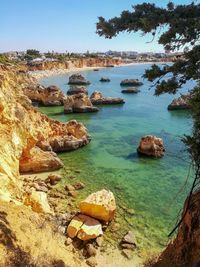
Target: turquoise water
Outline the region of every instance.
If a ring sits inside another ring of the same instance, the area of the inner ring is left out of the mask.
[[[90,93],[97,89],[107,96],[123,97],[127,103],[117,106],[103,106],[98,113],[78,114],[66,115],[62,113],[64,107],[41,107],[40,109],[51,117],[63,121],[74,119],[84,123],[92,137],[91,144],[79,150],[68,153],[63,153],[59,155],[74,176],[74,181],[83,181],[87,186],[78,197],[77,202],[89,193],[104,188],[112,190],[115,194],[118,206],[118,211],[116,220],[120,225],[120,231],[114,234],[118,237],[127,229],[131,229],[135,232],[141,249],[161,249],[167,240],[167,235],[176,221],[179,210],[182,206],[190,185],[192,177],[190,177],[186,186],[182,188],[187,176],[189,167],[189,158],[180,137],[191,132],[192,121],[189,112],[183,111],[168,111],[167,106],[175,96],[165,95],[156,98],[153,94],[153,89],[149,90],[151,83],[144,80],[144,85],[140,87],[141,92],[137,94],[121,94],[120,81],[126,78],[141,78],[145,68],[151,66],[146,64],[103,69],[97,72],[91,71],[80,72],[92,83],[88,88]],[[161,159],[157,160],[138,156],[136,151],[140,138],[147,134],[152,134],[163,138],[166,149],[166,155]],[[69,89],[67,83],[69,75],[66,74],[43,79],[40,82],[45,85],[55,84],[65,92]],[[111,83],[100,83],[99,79],[104,75],[111,79]],[[193,84],[187,84],[183,91],[190,88]],[[81,173],[76,173],[77,169]]]

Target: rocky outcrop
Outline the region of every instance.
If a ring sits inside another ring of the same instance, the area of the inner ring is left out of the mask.
[[[173,100],[171,104],[169,105],[168,106],[168,110],[181,110],[190,109],[189,101],[190,99],[190,94],[185,94],[187,95],[182,95],[179,97]]]
[[[121,81],[120,85],[123,86],[140,86],[144,84],[137,79],[126,79],[122,81]]]
[[[85,241],[87,240],[94,239],[103,234],[102,229],[102,227],[99,221],[95,219],[85,215],[81,214],[77,215],[71,220],[71,221],[67,228],[67,233],[70,238],[78,237],[80,239]]]
[[[84,78],[81,74],[74,74],[69,77],[69,80],[68,84],[71,85],[89,85],[90,83],[89,81]]]
[[[88,94],[88,91],[85,87],[71,86],[69,90],[67,91],[67,95],[71,95],[83,93],[86,94]]]
[[[65,97],[64,93],[56,86],[53,85],[46,88],[40,85],[35,85],[35,86],[23,88],[23,91],[26,96],[31,100],[45,106],[56,106],[63,105],[63,104]]]
[[[114,196],[112,192],[104,189],[102,190],[97,192],[90,195],[84,200],[80,202],[79,206],[81,213],[106,222],[111,221],[114,217],[116,209],[116,204]]]
[[[125,89],[124,89],[120,92],[123,93],[132,94],[136,94],[141,91],[137,88],[127,88]]]
[[[98,108],[94,107],[89,97],[85,94],[81,93],[82,94],[77,94],[70,96],[67,97],[64,102],[64,112],[67,113],[80,113],[91,112],[95,112],[99,111]]]
[[[63,168],[63,164],[62,162],[54,152],[44,151],[42,150],[38,147],[33,147],[30,152],[27,156],[22,157],[19,162],[19,169],[21,173],[33,173],[49,171],[53,171],[61,168],[62,166]]]
[[[46,193],[38,191],[33,191],[29,194],[26,194],[24,198],[24,204],[27,206],[31,206],[32,210],[39,213],[51,213],[50,207],[48,202]]]
[[[155,136],[154,136],[149,135],[142,137],[140,141],[138,149],[137,148],[138,153],[157,158],[164,156],[165,150],[164,145],[162,139]]]
[[[103,96],[101,92],[97,91],[94,91],[90,97],[90,99],[92,103],[92,104],[96,105],[107,104],[122,104],[126,102],[121,98],[105,97]]]
[[[200,262],[200,248],[199,250],[200,244],[200,192],[198,189],[192,196],[189,207],[186,212],[188,204],[188,199],[186,200],[183,211],[183,214],[185,214],[184,218],[178,230],[178,233],[175,239],[169,243],[167,247],[160,256],[157,262],[151,265],[153,267],[160,267],[173,266],[177,267],[190,266],[199,266]]]
[[[0,148],[0,198],[8,201],[11,199],[15,201],[17,195],[17,199],[22,201],[23,190],[20,182],[17,182],[19,178],[19,171],[35,171],[31,165],[35,166],[36,170],[43,169],[43,170],[54,169],[62,166],[61,162],[51,151],[64,151],[78,148],[89,143],[90,138],[85,127],[75,121],[64,123],[51,119],[32,106],[30,100],[26,97],[22,91],[22,88],[29,87],[32,81],[25,73],[18,73],[16,69],[6,68],[0,74],[0,129],[1,133]],[[46,150],[45,152],[40,150],[42,149]]]
[[[107,77],[101,77],[100,82],[110,82],[110,79]]]

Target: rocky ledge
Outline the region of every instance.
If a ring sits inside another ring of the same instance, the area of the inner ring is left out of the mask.
[[[82,93],[79,94],[77,94],[70,96],[66,97],[65,101],[64,102],[64,113],[79,113],[92,112],[96,112],[100,110],[96,107],[94,107],[90,99],[86,94]]]
[[[126,88],[128,89],[124,89],[120,92],[123,93],[132,94],[136,94],[141,91],[137,88]]]
[[[122,80],[120,84],[122,86],[140,86],[144,84],[137,79],[124,79],[126,80]]]
[[[81,74],[74,74],[69,77],[69,80],[68,84],[75,85],[89,85],[90,83],[89,81],[84,78]]]
[[[52,85],[46,88],[40,85],[39,85],[36,84],[31,86],[25,87],[23,89],[24,94],[31,100],[45,106],[56,106],[63,105],[64,100],[65,96],[63,92],[56,86]]]
[[[126,102],[121,98],[106,97],[102,95],[102,93],[98,91],[94,91],[90,97],[90,99],[92,103],[92,104],[96,105],[107,104],[122,104]]]
[[[71,86],[69,90],[67,91],[67,95],[81,94],[80,93],[88,94],[88,90],[84,87],[76,86]]]
[[[165,150],[164,145],[162,139],[155,136],[148,135],[143,137],[142,137],[139,144],[138,149],[137,148],[138,153],[145,155],[150,156],[157,158],[164,156]]]
[[[168,110],[181,110],[190,109],[189,101],[190,99],[190,94],[185,94],[187,95],[182,95],[179,97],[173,100],[171,104],[169,105],[168,106]]]

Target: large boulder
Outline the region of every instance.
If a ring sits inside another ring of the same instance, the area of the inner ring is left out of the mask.
[[[156,158],[160,158],[160,157],[164,156],[165,150],[164,146],[163,141],[162,139],[155,136],[148,135],[141,138],[141,139],[137,150],[139,151],[137,152],[148,156],[152,156]]]
[[[69,80],[68,84],[75,85],[89,85],[90,83],[89,81],[85,79],[82,75],[78,74],[74,74],[70,76],[69,79]]]
[[[67,91],[67,95],[72,95],[81,93],[88,94],[88,90],[84,87],[76,86],[71,86],[69,90]]]
[[[79,206],[81,213],[85,214],[94,218],[105,221],[106,222],[111,221],[114,217],[116,209],[116,204],[114,196],[112,192],[104,189],[102,190],[97,192],[90,195],[84,200],[80,202]]]
[[[113,105],[111,104],[122,104],[126,102],[121,98],[107,97],[103,96],[101,92],[97,91],[94,91],[90,97],[91,102],[95,105],[109,104]]]
[[[21,157],[19,163],[19,169],[21,173],[34,173],[48,171],[53,171],[61,168],[62,166],[63,168],[63,164],[62,162],[54,152],[50,151],[43,151],[39,148],[37,147],[33,147],[28,155]]]
[[[71,220],[71,221],[67,228],[67,234],[70,238],[74,238],[77,237],[80,239],[85,241],[86,240],[94,239],[103,234],[102,229],[100,222],[95,219],[85,215],[81,214],[77,215]]]
[[[187,95],[182,95],[179,97],[173,100],[169,106],[168,104],[168,110],[179,110],[190,109],[189,101],[190,99],[190,94],[185,94]]]
[[[46,88],[40,85],[33,87],[27,87],[23,89],[24,92],[26,96],[28,96],[32,101],[37,102],[42,105],[47,106],[56,106],[63,105],[63,104],[65,97],[64,93],[56,86],[52,85]]]
[[[126,80],[122,80],[120,84],[122,86],[140,86],[144,84],[137,79],[124,79]]]
[[[50,207],[47,198],[47,194],[43,192],[37,191],[32,191],[30,194],[26,194],[24,198],[24,204],[27,206],[31,206],[32,210],[39,213],[51,213]]]
[[[86,94],[80,93],[82,94],[77,94],[70,96],[67,97],[64,102],[64,112],[67,113],[78,113],[91,112],[95,112],[99,111],[98,108],[94,107],[90,100],[90,99]]]

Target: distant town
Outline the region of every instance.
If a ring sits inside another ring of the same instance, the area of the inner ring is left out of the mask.
[[[2,53],[0,53],[0,63],[13,62],[21,62],[25,61],[31,64],[44,62],[47,61],[62,61],[71,60],[74,58],[111,58],[123,60],[124,63],[139,62],[157,62],[162,61],[160,62],[174,61],[178,58],[182,56],[183,53],[180,52],[176,53],[172,53],[168,51],[162,52],[161,53],[157,52],[148,52],[126,51],[114,51],[110,50],[106,52],[98,52],[92,53],[88,51],[84,53],[70,53],[66,51],[65,53],[61,53],[53,51],[44,53],[34,49],[29,49],[26,51],[13,51]]]

